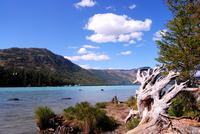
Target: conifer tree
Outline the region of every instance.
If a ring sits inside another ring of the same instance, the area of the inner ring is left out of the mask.
[[[156,41],[158,45],[159,49],[159,56],[157,59],[159,62],[165,64],[168,69],[171,70],[173,69],[179,71],[181,74],[181,80],[185,80],[189,79],[191,84],[194,75],[199,68],[200,62],[200,0],[167,0],[167,2],[169,9],[172,13],[173,17],[167,24],[166,26],[167,30],[166,32],[162,31],[162,39],[157,41]]]

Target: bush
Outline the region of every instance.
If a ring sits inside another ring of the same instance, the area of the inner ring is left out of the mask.
[[[115,121],[111,118],[110,118],[106,115],[105,111],[102,110],[96,107],[91,106],[88,102],[81,102],[83,103],[79,103],[74,107],[70,107],[64,110],[64,116],[66,120],[70,120],[79,121],[80,124],[82,124],[82,129],[84,133],[96,133],[102,131],[110,131],[114,129],[116,125]]]
[[[132,118],[132,119],[128,121],[126,125],[126,129],[129,130],[133,129],[138,126],[138,125],[140,121],[138,118]]]
[[[101,131],[101,132],[104,131],[111,131],[115,129],[117,125],[116,121],[111,117],[108,117],[105,112],[106,111],[102,111],[102,110],[96,115],[98,115],[97,118],[97,124],[96,122],[97,129]]]
[[[197,100],[197,106],[199,110],[200,108],[200,99],[198,102]]]
[[[35,111],[35,117],[37,126],[41,129],[39,130],[44,130],[50,127],[51,127],[52,123],[51,125],[50,119],[56,116],[55,115],[55,114],[49,107],[45,106],[39,106],[41,107],[37,107]]]
[[[132,108],[136,110],[137,110],[137,101],[136,97],[132,96],[130,97],[129,97],[127,101],[126,100],[126,104],[129,105],[127,106]]]
[[[196,101],[196,99],[193,95],[192,93],[184,91],[185,92],[182,92],[175,97],[172,101],[172,103],[169,108],[168,111],[167,111],[170,116],[180,117],[182,116],[191,117],[193,117],[191,118],[196,117],[200,115],[199,112],[198,105]]]
[[[100,108],[106,108],[107,103],[105,102],[98,102],[100,103],[96,103],[95,107]]]

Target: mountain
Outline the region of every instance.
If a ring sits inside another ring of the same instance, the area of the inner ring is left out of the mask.
[[[50,51],[46,49],[40,48],[11,48],[7,49],[0,49],[0,75],[1,77],[0,82],[0,86],[43,86],[72,85],[76,84],[87,85],[109,85],[130,84],[135,79],[136,69],[128,70],[86,70],[66,59],[62,56],[55,54]]]
[[[117,85],[122,85],[126,84],[124,85],[132,84],[132,83],[136,78],[137,69],[127,70],[121,70],[117,69],[111,70],[112,69],[104,70],[96,70],[90,69],[92,70],[87,70],[89,71],[100,78],[105,80],[107,84],[108,83],[111,82],[112,84]]]

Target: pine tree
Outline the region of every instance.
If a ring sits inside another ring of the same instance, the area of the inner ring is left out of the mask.
[[[198,69],[200,64],[200,0],[167,0],[168,5],[169,9],[172,13],[173,17],[167,24],[166,26],[167,30],[166,32],[162,32],[162,39],[158,41],[157,42],[159,49],[159,56],[157,59],[159,62],[165,64],[168,69],[171,70],[173,69],[179,71],[181,74],[181,80],[185,80],[189,79],[191,83],[194,75]]]

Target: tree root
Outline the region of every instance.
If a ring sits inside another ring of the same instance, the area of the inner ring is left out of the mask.
[[[173,134],[171,133],[180,134],[199,134],[200,132],[200,123],[196,121],[190,119],[182,118],[184,117],[179,118],[173,117],[169,117],[165,115],[161,115],[157,121],[153,123],[152,122],[150,123],[142,124],[138,126],[132,130],[128,131],[127,134],[162,134]]]

